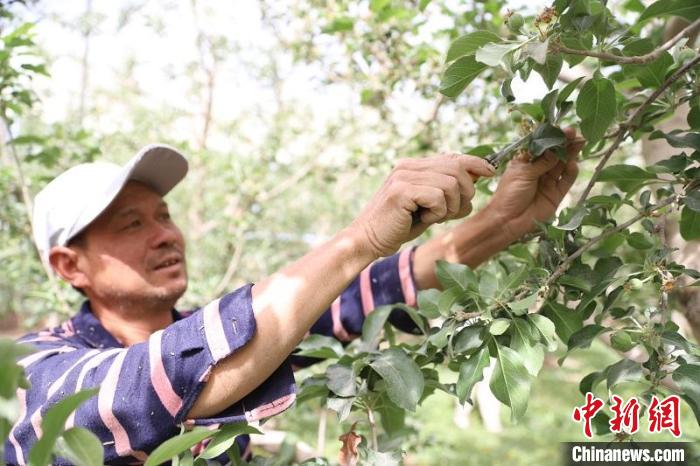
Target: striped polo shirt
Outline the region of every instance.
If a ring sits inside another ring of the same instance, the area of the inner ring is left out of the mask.
[[[294,403],[296,394],[293,366],[306,366],[316,360],[292,355],[264,382],[241,400],[218,414],[208,418],[188,419],[187,415],[203,387],[213,366],[219,361],[241,348],[251,339],[256,330],[251,294],[252,284],[248,284],[198,309],[188,312],[173,311],[174,324],[152,334],[147,341],[125,348],[96,319],[87,300],[76,315],[59,326],[26,335],[17,341],[34,346],[35,352],[19,360],[32,387],[16,391],[21,412],[5,444],[5,462],[10,465],[27,465],[30,448],[42,434],[42,418],[53,404],[82,389],[99,387],[99,393],[81,405],[68,420],[66,428],[77,426],[89,429],[103,442],[106,464],[141,464],[160,443],[179,433],[181,424],[213,426],[229,423],[257,421],[282,412]],[[335,337],[344,343],[360,335],[365,316],[377,306],[396,303],[416,304],[416,291],[412,268],[414,249],[407,249],[397,254],[374,263],[365,269],[332,304],[312,327],[310,332]],[[405,331],[415,331],[415,325],[405,313],[394,310],[389,321]],[[248,453],[249,438],[239,437],[241,451]],[[59,457],[55,464],[71,464]]]

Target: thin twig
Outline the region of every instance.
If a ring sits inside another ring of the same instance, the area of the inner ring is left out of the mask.
[[[647,64],[656,60],[666,51],[682,39],[694,33],[695,29],[700,27],[700,18],[692,23],[681,31],[668,41],[658,48],[646,54],[637,56],[624,56],[616,55],[605,52],[599,52],[588,50],[572,49],[559,44],[551,46],[553,50],[559,52],[574,55],[593,57],[603,60],[610,61],[620,64]]]
[[[598,177],[612,155],[629,134],[631,129],[635,128],[635,122],[645,109],[653,102],[673,83],[688,71],[700,62],[700,54],[675,72],[637,108],[633,114],[624,122],[619,127],[616,138],[604,153],[586,187],[576,203],[576,207],[582,206],[596,182]]]
[[[653,212],[669,205],[676,201],[677,197],[675,195],[667,198],[655,205],[645,210],[634,217],[614,228],[605,231],[598,236],[590,239],[587,243],[583,245],[565,259],[545,282],[543,288],[548,289],[560,276],[564,274],[573,261],[594,245],[613,234],[623,230],[640,220],[648,216]]]
[[[33,205],[20,159],[13,142],[14,138],[8,122],[6,118],[2,117],[2,121],[8,140],[4,143],[9,149],[10,154],[17,171],[22,199],[24,205],[27,213],[27,220],[30,228],[33,232]],[[50,285],[53,289],[64,312],[70,314],[71,310],[63,293],[62,290],[56,280],[52,270],[48,264],[41,258],[41,253],[35,243],[34,245],[40,258],[40,261],[48,278]]]

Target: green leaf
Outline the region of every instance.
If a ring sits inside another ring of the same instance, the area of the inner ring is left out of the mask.
[[[627,237],[627,241],[629,245],[635,249],[644,250],[652,248],[654,244],[649,240],[645,234],[638,232],[633,232]]]
[[[544,359],[544,354],[543,347],[537,342],[532,342],[531,328],[527,321],[521,318],[514,318],[512,322],[511,343],[510,347],[520,355],[529,373],[535,378],[543,366]]]
[[[680,148],[691,148],[697,151],[700,151],[700,133],[696,132],[685,132],[685,135],[683,130],[676,129],[666,133],[658,130],[653,132],[649,135],[649,139],[665,138],[671,147]]]
[[[442,292],[437,289],[427,289],[425,290],[420,290],[417,295],[417,304],[422,314],[431,319],[436,318],[440,316],[439,299]]]
[[[583,79],[583,77],[579,77],[564,86],[559,93],[557,101],[559,105],[566,100],[573,92],[577,88],[579,84]]]
[[[545,65],[547,57],[548,47],[548,39],[543,42],[537,41],[530,41],[526,43],[523,49],[523,55],[532,59],[536,64],[541,65]]]
[[[628,359],[622,359],[616,363],[607,367],[606,369],[607,379],[607,385],[609,389],[621,383],[629,381],[639,381],[642,377],[642,369],[640,364]]]
[[[557,229],[562,230],[569,231],[577,229],[581,224],[584,218],[588,214],[588,210],[582,206],[580,207],[576,207],[571,211],[566,212],[567,214],[571,213],[568,220],[565,224],[556,226]]]
[[[543,65],[537,64],[532,68],[540,74],[548,89],[552,89],[557,80],[563,65],[563,57],[559,54],[548,54],[545,62]]]
[[[328,25],[322,29],[322,33],[332,33],[349,31],[353,30],[354,26],[354,22],[353,18],[347,17],[340,17],[335,19]]]
[[[499,36],[489,31],[479,30],[461,36],[452,42],[448,50],[446,58],[447,63],[467,55],[473,55],[481,47],[490,42],[497,42],[501,40]]]
[[[511,417],[513,421],[519,420],[524,414],[526,410],[532,382],[532,378],[519,354],[510,348],[502,346],[497,343],[495,344],[496,358],[496,365],[490,381],[490,387],[492,392],[497,399],[511,408]]]
[[[370,9],[373,13],[377,13],[379,12],[391,4],[391,0],[370,0]]]
[[[585,394],[589,392],[593,392],[597,384],[601,382],[605,378],[605,374],[601,371],[597,371],[588,374],[582,378],[579,384],[579,389],[580,393]]]
[[[479,294],[482,298],[487,299],[491,299],[495,297],[497,290],[498,292],[499,284],[497,278],[492,274],[486,271],[481,273],[479,280]]]
[[[536,329],[543,339],[547,347],[548,351],[554,351],[557,347],[555,324],[548,318],[540,314],[532,314],[527,316],[531,323]]]
[[[222,426],[207,445],[205,449],[197,458],[208,459],[213,459],[223,454],[232,447],[238,435],[249,434],[263,434],[259,430],[245,423],[235,423],[233,424],[226,424]]]
[[[700,212],[697,212],[691,209],[687,206],[684,206],[681,211],[680,230],[681,236],[687,241],[700,239]]]
[[[353,368],[349,366],[341,364],[331,364],[326,370],[327,388],[337,395],[343,397],[355,396],[357,393],[357,389],[355,381],[355,374]]]
[[[658,1],[649,6],[642,14],[639,19],[640,23],[653,18],[664,16],[680,16],[691,22],[700,17],[700,4],[695,0],[658,0]]]
[[[542,123],[533,131],[529,146],[529,151],[536,157],[541,155],[546,150],[563,146],[566,142],[566,137],[563,131],[559,128],[548,123]]]
[[[700,106],[692,106],[688,114],[687,118],[687,122],[690,128],[696,130],[700,130]]]
[[[387,434],[393,437],[393,435],[399,433],[405,426],[406,411],[397,406],[386,396],[382,396],[381,402],[377,410],[380,413],[382,426]]]
[[[392,306],[380,306],[371,311],[366,317],[362,327],[362,339],[369,347],[374,348],[379,344],[380,334],[392,310]]]
[[[582,319],[581,315],[573,310],[566,307],[558,303],[552,302],[547,304],[544,310],[545,315],[554,322],[556,333],[564,343],[568,343],[570,336],[577,331],[582,328]]]
[[[534,305],[537,299],[537,292],[536,292],[520,300],[508,303],[508,307],[517,315],[525,314],[528,309],[533,305]]]
[[[700,212],[700,191],[692,191],[686,195],[683,199],[683,204],[692,210],[696,212]]]
[[[438,303],[438,307],[442,316],[449,316],[453,311],[453,307],[458,303],[464,292],[461,288],[457,287],[453,287],[447,289],[441,293]]]
[[[78,427],[73,427],[63,433],[57,442],[57,454],[62,457],[68,459],[72,463],[78,466],[94,466],[104,464],[104,455],[102,443],[94,434],[86,429]]]
[[[623,71],[626,77],[631,78],[636,78],[644,87],[653,88],[657,88],[662,84],[669,69],[674,63],[672,56],[667,52],[663,52],[654,62],[641,65],[633,64],[623,65]],[[640,56],[652,52],[655,48],[654,42],[647,38],[633,40],[625,46],[622,51],[623,55],[628,56]]]
[[[474,78],[488,67],[487,65],[477,62],[474,56],[469,56],[461,57],[449,66],[444,75],[439,89],[441,93],[447,97],[453,98],[459,95]]]
[[[612,81],[605,78],[592,78],[583,85],[576,102],[576,108],[577,114],[581,119],[581,130],[585,138],[590,142],[597,142],[604,136],[607,129],[616,117],[616,110],[615,89]]]
[[[673,373],[672,378],[679,386],[683,392],[684,398],[689,404],[693,410],[699,425],[700,423],[700,365],[694,364],[685,364],[679,366]]]
[[[445,290],[456,286],[462,290],[472,289],[476,289],[477,280],[475,275],[471,269],[467,266],[462,264],[448,262],[439,259],[436,263],[436,277]]]
[[[387,394],[392,401],[398,406],[409,411],[415,411],[416,406],[422,395],[424,387],[424,378],[420,369],[414,361],[409,357],[399,348],[389,348],[381,353],[379,357],[369,364],[382,378],[386,384]]]
[[[475,56],[476,61],[493,67],[499,65],[507,54],[521,47],[523,43],[495,43],[491,42],[484,45],[477,50]]]
[[[490,362],[488,348],[484,347],[460,365],[459,375],[456,385],[456,393],[461,404],[468,400],[471,403],[470,395],[474,385],[483,378],[483,372],[485,368],[489,366]]]
[[[343,353],[343,349],[341,343],[335,339],[324,335],[312,334],[304,340],[298,345],[299,350],[296,355],[320,358],[326,359],[331,358],[339,358]]]
[[[588,348],[592,342],[594,338],[603,333],[610,331],[610,329],[595,324],[591,324],[584,327],[570,336],[568,343],[568,352],[576,348]]]
[[[488,328],[490,333],[493,335],[500,335],[504,333],[510,327],[511,321],[508,319],[503,318],[494,319],[490,324]]]
[[[219,431],[211,430],[201,427],[196,427],[193,430],[174,437],[167,440],[158,446],[149,456],[144,465],[145,466],[157,466],[186,451],[203,440],[213,436]]]
[[[454,335],[452,339],[452,347],[455,354],[471,354],[483,345],[483,340],[482,336],[483,326],[479,325],[474,325],[472,326],[467,326]]]
[[[52,406],[46,413],[41,424],[43,435],[34,445],[31,450],[29,456],[30,463],[34,465],[44,465],[49,463],[55,443],[57,439],[63,430],[66,422],[71,413],[83,402],[97,394],[98,388],[84,390],[69,396]]]
[[[656,179],[655,175],[637,166],[620,164],[609,166],[603,169],[598,177],[598,181],[605,182],[611,182],[622,191],[627,192],[632,192],[637,190],[648,180]]]
[[[555,89],[543,97],[541,104],[545,117],[545,121],[552,124],[555,124],[556,118],[558,90]]]

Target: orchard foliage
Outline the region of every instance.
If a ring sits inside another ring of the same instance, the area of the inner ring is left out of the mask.
[[[497,399],[509,408],[514,422],[522,419],[547,354],[557,352],[563,365],[571,352],[585,350],[600,336],[621,353],[619,361],[582,377],[579,390],[595,392],[605,398],[627,386],[644,387],[636,394],[645,408],[653,395],[678,394],[700,420],[700,349],[681,335],[670,317],[675,308],[671,293],[700,279],[700,273],[673,261],[662,228],[667,217],[679,219],[681,236],[687,240],[700,240],[700,56],[690,39],[700,20],[700,7],[695,0],[627,1],[619,5],[599,0],[560,0],[542,5],[537,14],[507,11],[507,2],[492,0],[476,2],[470,12],[457,15],[443,2],[372,0],[367,5],[369,17],[354,14],[353,2],[337,2],[336,10],[322,18],[322,36],[338,41],[355,63],[375,56],[385,67],[352,67],[332,79],[360,83],[357,90],[363,105],[377,109],[388,127],[390,95],[397,89],[412,86],[425,97],[445,96],[439,105],[453,105],[456,118],[478,119],[465,104],[496,95],[511,118],[480,125],[480,145],[469,152],[483,157],[506,147],[538,157],[547,149],[563,156],[564,126],[575,126],[585,140],[581,161],[594,167],[592,173],[582,173],[573,201],[535,235],[516,244],[478,270],[445,262],[437,263],[437,276],[443,288],[419,292],[417,308],[402,305],[378,308],[366,318],[361,338],[345,346],[328,337],[312,336],[299,346],[299,354],[325,360],[322,371],[299,382],[298,404],[319,400],[347,424],[346,451],[368,464],[398,464],[411,431],[410,414],[429,396],[439,390],[462,402],[472,402],[472,389],[493,363],[490,388]],[[17,163],[0,171],[0,184],[17,194],[10,210],[0,211],[0,236],[20,252],[10,256],[13,280],[29,280],[35,293],[47,300],[57,292],[37,264],[17,259],[33,253],[27,235],[25,182],[16,182],[23,166],[33,165],[32,176],[39,181],[62,166],[93,158],[98,152],[89,132],[56,126],[44,134],[10,134],[13,123],[30,119],[36,101],[31,81],[47,72],[35,47],[30,24],[3,29],[0,56],[0,112],[8,137],[3,147]],[[46,435],[31,454],[33,464],[45,464],[56,454],[80,464],[100,464],[101,447],[89,432],[76,428],[63,432],[63,421],[83,398],[93,395],[89,391],[64,400],[44,417]],[[239,462],[234,436],[255,431],[240,425],[213,430],[191,430],[162,444],[150,457],[149,465],[175,458],[175,464],[199,464],[226,451]],[[17,413],[13,392],[27,383],[13,360],[25,350],[2,341],[0,373],[12,375],[0,381],[0,433],[5,436]],[[452,39],[448,48],[418,39],[422,12],[433,6],[454,17],[453,27],[442,33]],[[678,153],[654,165],[642,167],[623,158],[641,138],[665,139]],[[439,133],[429,124],[399,148],[388,143],[380,148],[415,153],[433,148]],[[539,74],[548,91],[538,100],[523,103],[513,90],[516,79],[526,80]],[[406,312],[416,325],[416,335],[399,335],[387,321],[391,312]],[[686,126],[664,132],[656,126],[683,106],[690,107]],[[682,17],[689,25],[667,42],[661,38],[662,22],[674,17]],[[293,43],[297,61],[320,62],[315,42]],[[589,75],[564,81],[563,69],[580,64]],[[606,417],[596,416],[596,434],[610,436]],[[189,447],[207,438],[212,441],[196,458]],[[510,135],[512,142],[491,143],[496,132]],[[294,13],[315,20],[314,8]],[[253,193],[241,202],[251,208],[257,202]],[[454,372],[455,383],[443,381],[445,370]],[[387,141],[395,141],[398,134],[387,131]],[[365,437],[357,446],[355,429]],[[642,360],[628,358],[632,353],[643,354]],[[17,299],[9,289],[6,301]]]
[[[621,360],[584,377],[579,385],[582,393],[605,390],[612,395],[624,382],[637,382],[644,388],[637,395],[645,406],[653,395],[679,394],[700,421],[700,349],[680,335],[671,319],[670,291],[696,282],[700,273],[672,261],[662,233],[665,218],[680,209],[680,230],[684,240],[700,239],[700,128],[698,120],[700,113],[700,54],[688,45],[688,37],[700,26],[700,5],[692,1],[659,1],[646,8],[639,2],[626,2],[628,21],[624,21],[599,0],[557,0],[533,18],[510,12],[505,15],[506,28],[472,30],[454,40],[447,51],[440,92],[451,99],[470,92],[470,84],[479,77],[500,90],[503,101],[517,117],[520,135],[509,147],[527,151],[536,158],[548,149],[565,158],[563,125],[577,127],[585,140],[582,159],[597,162],[575,204],[563,210],[552,224],[543,225],[535,240],[521,242],[480,270],[443,262],[436,266],[442,289],[419,292],[417,309],[398,306],[415,321],[420,337],[400,340],[386,322],[391,308],[380,308],[367,317],[361,341],[340,352],[337,344],[319,339],[302,343],[300,353],[332,360],[326,372],[303,381],[299,401],[318,396],[344,420],[355,411],[365,412],[369,421],[369,449],[383,449],[405,428],[405,415],[437,389],[453,395],[462,402],[470,400],[470,392],[492,360],[496,364],[489,385],[496,398],[510,408],[514,422],[526,415],[532,384],[542,368],[545,355],[563,344],[567,350],[559,360],[560,365],[572,351],[588,348],[596,337],[607,334],[611,345],[621,353]],[[665,139],[679,153],[650,167],[611,162],[620,147],[644,137]],[[539,101],[518,104],[510,83],[516,76],[526,81],[533,72],[539,74],[550,91]],[[665,44],[649,23],[655,18],[683,17],[689,25]],[[684,104],[691,106],[687,126],[665,133],[655,127]],[[592,70],[591,76],[558,84],[563,65],[575,66],[584,61]],[[443,365],[459,374],[455,384],[441,383],[438,370]],[[637,349],[647,356],[640,362],[626,358],[625,353]],[[599,435],[610,432],[605,417],[596,421]],[[473,153],[486,156],[498,148],[483,144]],[[378,441],[377,414],[385,434],[383,448]]]

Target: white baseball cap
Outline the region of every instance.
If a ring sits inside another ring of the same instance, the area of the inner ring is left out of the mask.
[[[163,196],[185,177],[188,167],[187,159],[172,147],[161,144],[152,144],[144,147],[130,160],[123,166],[104,161],[80,164],[69,169],[55,178],[35,196],[33,211],[33,235],[43,263],[49,264],[49,252],[53,246],[64,246],[93,221],[108,207],[128,181],[132,180],[144,183]]]

